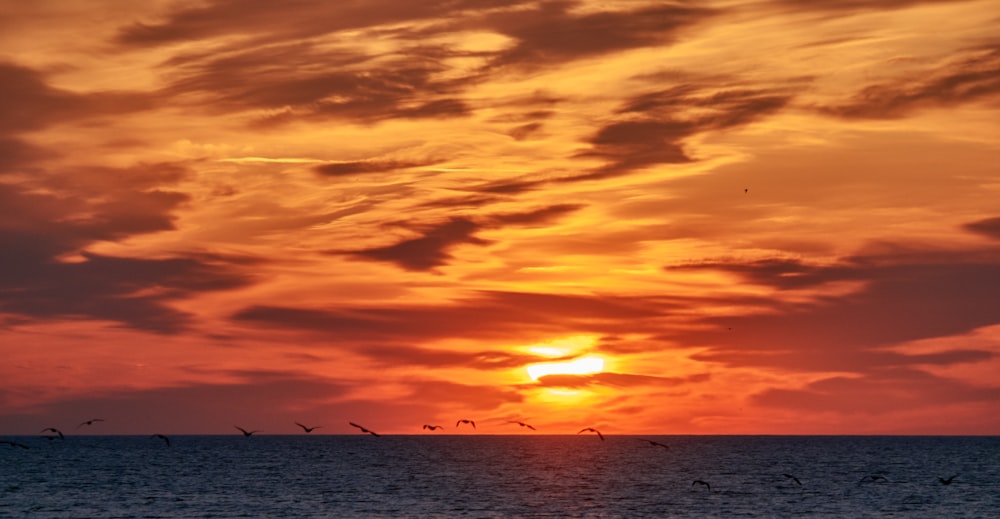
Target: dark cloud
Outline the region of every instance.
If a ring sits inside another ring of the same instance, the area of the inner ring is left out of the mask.
[[[407,270],[424,271],[444,265],[452,257],[448,250],[457,245],[464,244],[486,245],[487,241],[475,237],[474,235],[482,226],[464,217],[455,217],[424,231],[421,236],[399,242],[393,245],[350,252],[349,254],[360,258],[391,262]]]
[[[536,8],[489,14],[483,23],[489,28],[517,40],[514,45],[500,53],[491,63],[490,68],[514,65],[532,68],[636,48],[666,45],[673,42],[678,36],[679,31],[713,15],[711,10],[670,4],[649,6],[629,11],[606,11],[579,13],[573,10],[579,3],[567,1],[539,2]]]
[[[891,10],[915,6],[923,4],[942,3],[954,3],[954,0],[880,0],[876,1],[866,0],[834,0],[819,2],[807,0],[778,0],[777,5],[786,7],[796,11],[805,11],[809,12],[816,11],[846,14],[863,11]]]
[[[986,236],[990,238],[1000,240],[1000,217],[993,217],[969,223],[963,226],[964,229]]]
[[[492,221],[504,225],[537,225],[549,223],[553,220],[578,210],[585,206],[581,204],[574,204],[567,203],[563,204],[558,204],[531,211],[515,213],[509,213],[494,215],[488,219]]]
[[[850,257],[832,265],[809,265],[793,260],[773,260],[742,264],[709,263],[680,269],[715,270],[738,275],[746,282],[780,290],[817,289],[835,283],[850,282],[859,284],[859,290],[844,295],[819,297],[811,302],[783,303],[778,299],[772,303],[752,302],[761,312],[725,317],[713,317],[702,320],[710,329],[671,333],[665,335],[686,344],[707,346],[695,359],[737,365],[777,366],[797,369],[865,372],[883,367],[984,361],[993,357],[992,353],[975,350],[956,350],[917,355],[887,351],[886,347],[916,340],[965,334],[982,327],[1000,324],[1000,315],[995,310],[995,294],[1000,292],[1000,258],[997,251],[971,252],[943,252],[911,251]]]
[[[435,161],[422,161],[374,160],[366,160],[364,161],[356,161],[332,163],[318,165],[313,169],[322,175],[335,177],[371,173],[382,173],[411,168],[427,166],[436,163]]]
[[[671,309],[662,302],[641,298],[635,298],[502,292],[476,292],[470,296],[442,304],[310,309],[287,306],[250,306],[231,316],[235,321],[272,329],[286,329],[325,334],[347,340],[398,341],[402,339],[413,342],[455,337],[512,339],[570,333],[596,332],[605,333],[642,333],[656,326],[649,322]]]
[[[627,173],[636,169],[657,164],[685,163],[695,160],[684,151],[684,140],[697,134],[748,124],[783,108],[792,98],[791,94],[761,90],[731,89],[705,93],[702,87],[682,85],[637,96],[627,101],[617,113],[622,119],[608,122],[590,139],[591,149],[582,152],[577,156],[603,159],[608,163],[589,173],[567,177],[559,180],[563,182],[607,178]]]
[[[661,387],[670,387],[688,384],[706,382],[711,376],[707,374],[699,374],[680,377],[667,377],[609,372],[587,375],[548,375],[539,378],[537,382],[542,386],[551,387],[580,388],[595,385],[617,387],[633,387],[638,386]]]
[[[897,78],[893,81],[867,86],[844,103],[819,108],[822,113],[845,118],[876,119],[887,119],[903,117],[918,109],[940,107],[949,107],[1000,96],[1000,44],[989,47],[966,49],[949,63],[936,69],[918,71],[911,75]]]

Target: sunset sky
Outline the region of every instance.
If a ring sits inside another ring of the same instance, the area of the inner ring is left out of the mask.
[[[983,1],[855,0],[573,1],[411,0],[43,0],[0,5],[0,434],[36,434],[47,426],[78,434],[234,433],[234,424],[272,434],[302,434],[293,421],[324,426],[312,434],[356,434],[349,420],[387,434],[427,434],[422,424],[440,424],[450,434],[573,434],[588,426],[609,434],[1000,434],[1000,2]],[[460,419],[476,420],[477,429],[453,426]]]

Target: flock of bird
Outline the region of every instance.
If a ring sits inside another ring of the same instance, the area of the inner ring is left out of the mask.
[[[44,436],[51,440],[57,438],[61,440],[65,440],[65,433],[54,427],[47,427],[39,432],[53,434]],[[889,482],[885,476],[878,474],[872,474],[862,478],[857,484],[866,483]],[[379,437],[380,434],[354,422],[348,422],[350,426],[359,429],[361,433]],[[660,442],[643,438],[633,438],[636,440],[648,443],[651,447],[657,447],[669,450],[669,446]],[[578,435],[586,432],[596,434],[601,441],[605,441],[604,435],[598,430],[592,427],[586,427],[575,433]],[[30,449],[28,445],[9,440],[0,440],[0,445],[8,445],[13,448]],[[321,425],[308,426],[298,422],[293,422],[306,433],[310,433],[322,427]],[[250,430],[234,425],[234,428],[240,431],[245,438],[263,431],[259,430]],[[454,426],[457,428],[464,424],[476,429],[476,424],[474,420],[466,419],[459,419]],[[76,429],[106,421],[100,418],[95,418],[80,423]],[[942,485],[951,485],[959,475],[955,474],[947,478],[937,478]],[[711,486],[709,482],[699,479],[695,479],[691,486],[702,485],[711,493]],[[169,447],[171,443],[169,436],[157,433],[150,436],[152,438],[159,438]],[[508,421],[507,424],[516,424],[521,427],[533,430],[537,430],[534,426],[520,421]],[[441,425],[423,424],[422,430],[434,431],[445,428]],[[796,476],[785,473],[784,477],[802,487],[801,482]]]

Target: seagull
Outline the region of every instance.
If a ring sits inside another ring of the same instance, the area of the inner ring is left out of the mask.
[[[528,427],[526,428],[533,430],[537,430],[531,425],[523,422],[517,421],[511,421],[507,423],[514,423],[518,424],[520,427]]]
[[[13,441],[4,440],[0,440],[0,444],[6,444],[11,446],[12,447],[18,447],[24,449],[29,449],[31,448],[27,445],[23,444]]]
[[[802,485],[799,479],[796,477],[790,474],[786,474],[788,473],[782,475],[786,477],[787,478],[789,478],[799,485],[801,486]]]
[[[40,432],[45,432],[50,431],[56,433],[60,439],[64,439],[64,437],[63,433],[59,430],[53,427],[49,427],[49,428],[44,429]]]
[[[875,481],[883,481],[888,482],[887,478],[881,475],[875,474],[874,475],[870,475],[866,476],[859,481],[859,484],[869,480],[874,482]]]
[[[255,433],[259,432],[263,432],[258,430],[248,431],[238,426],[234,426],[234,427],[242,432],[245,437],[249,437]]]
[[[646,442],[650,444],[650,446],[655,446],[662,447],[669,450],[669,446],[665,444],[651,440],[639,438],[636,438],[637,440]]]
[[[96,422],[102,422],[106,420],[99,418],[95,418],[97,419],[93,419],[80,423],[77,427],[77,429],[85,425],[89,426]]]
[[[604,441],[604,438],[602,434],[597,430],[591,427],[586,428],[582,429],[576,434],[580,434],[587,431],[588,431],[596,433],[601,440],[602,441]]]
[[[437,425],[432,425],[424,424],[421,429],[430,430],[434,430],[443,428],[443,426]]]
[[[162,439],[166,444],[169,447],[171,445],[170,440],[168,437],[162,434],[154,434],[149,437],[153,438],[154,437]]]
[[[474,429],[476,428],[475,422],[472,420],[465,419],[461,419],[456,422],[456,427],[463,423],[471,424]]]
[[[946,479],[944,478],[938,478],[941,484],[946,485],[950,485],[957,476],[958,478],[958,474],[956,474]]]
[[[300,427],[307,433],[310,433],[315,429],[323,427],[321,426],[308,427],[298,422],[293,422]]]
[[[349,422],[350,425],[357,428],[361,430],[361,432],[370,434],[377,437],[381,435],[373,431],[369,430],[362,426],[352,422]]]
[[[710,484],[702,480],[695,480],[692,482],[692,486],[699,484],[704,485],[711,492],[711,488]]]

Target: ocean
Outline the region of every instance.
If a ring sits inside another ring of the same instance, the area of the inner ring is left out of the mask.
[[[30,448],[0,444],[0,517],[7,518],[525,518],[820,517],[837,518],[1000,518],[1000,437],[794,436],[606,436],[606,442],[591,434],[569,436],[421,435],[313,435],[243,437],[238,433],[229,436],[171,436],[169,446],[160,438],[141,436],[67,436],[64,441],[33,437],[0,437]],[[670,449],[650,444],[647,439],[666,444]],[[949,485],[938,481],[957,474]]]

